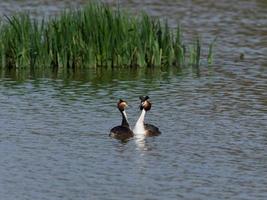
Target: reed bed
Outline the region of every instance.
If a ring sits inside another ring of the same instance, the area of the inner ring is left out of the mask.
[[[15,16],[3,18],[0,22],[0,59],[2,67],[10,68],[21,68],[52,67],[53,69],[64,68],[93,67],[146,67],[199,65],[201,57],[201,48],[200,39],[196,39],[193,46],[187,47],[183,41],[180,25],[174,30],[170,28],[167,22],[163,22],[144,13],[139,16],[132,16],[127,14],[119,9],[114,10],[103,4],[93,3],[80,10],[62,12],[59,17],[46,20],[38,21],[30,18],[29,14],[20,14]],[[209,51],[208,60],[212,61],[212,45],[210,45]]]

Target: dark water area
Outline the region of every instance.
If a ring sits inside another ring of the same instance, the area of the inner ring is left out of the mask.
[[[199,33],[202,38],[204,53],[206,45],[216,37],[215,62],[212,67],[202,66],[198,69],[193,68],[175,69],[123,69],[119,70],[103,69],[94,69],[72,72],[60,71],[56,74],[49,72],[8,71],[1,69],[0,76],[0,199],[10,200],[17,199],[191,199],[248,199],[263,200],[267,199],[267,34],[267,2],[263,0],[253,1],[243,0],[235,2],[227,0],[219,1],[204,1],[200,0],[182,1],[166,1],[120,1],[120,6],[134,14],[143,9],[151,15],[168,19],[171,26],[176,26],[178,20],[182,24],[186,41]],[[146,121],[158,126],[162,132],[160,136],[140,141],[133,139],[126,143],[121,143],[108,137],[109,129],[120,123],[120,115],[116,107],[117,98],[125,98],[130,105],[127,112],[132,128],[140,114],[138,108],[138,95],[149,95],[153,104],[151,110],[146,117]],[[86,1],[14,1],[0,2],[0,15],[7,15],[19,11],[28,11],[35,17],[57,15],[62,9],[82,6]],[[104,1],[115,7],[117,1]]]

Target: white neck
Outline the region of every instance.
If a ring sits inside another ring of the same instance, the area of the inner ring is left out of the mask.
[[[134,134],[139,135],[145,135],[144,119],[145,117],[146,111],[143,109],[140,116],[137,121],[133,130]]]
[[[124,114],[125,118],[127,121],[128,123],[128,118],[125,110],[123,110],[122,113]]]

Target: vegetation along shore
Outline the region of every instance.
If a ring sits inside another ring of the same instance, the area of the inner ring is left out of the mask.
[[[33,19],[27,14],[20,14],[2,17],[0,24],[0,66],[8,69],[19,68],[31,68],[50,67],[54,69],[63,68],[106,67],[147,67],[199,65],[201,57],[201,43],[199,38],[195,38],[191,45],[187,47],[183,40],[181,30],[179,25],[175,30],[169,27],[168,23],[157,18],[151,17],[145,13],[142,13],[138,16],[132,16],[117,8],[113,9],[102,3],[92,3],[87,5],[82,9],[71,11],[64,11],[57,17],[46,20],[37,20]],[[213,55],[213,42],[209,47],[206,57],[207,63],[211,63]]]

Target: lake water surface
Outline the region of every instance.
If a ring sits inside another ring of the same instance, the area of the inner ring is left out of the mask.
[[[219,2],[195,0],[189,1],[168,1],[121,1],[121,6],[136,14],[141,8],[154,16],[167,17],[171,25],[175,26],[178,19],[184,28],[185,37],[188,41],[197,32],[201,33],[204,45],[217,37],[216,53],[214,66],[208,67],[202,66],[198,69],[164,69],[158,70],[146,69],[123,69],[119,70],[95,69],[73,73],[61,72],[57,74],[47,73],[8,72],[2,69],[0,75],[0,199],[10,200],[17,199],[43,200],[76,199],[231,199],[267,200],[267,34],[266,1],[252,1],[244,0],[236,2],[225,0]],[[159,127],[162,132],[161,136],[140,141],[133,139],[124,144],[108,137],[109,129],[119,124],[121,119],[115,104],[120,97],[127,100],[130,105],[127,112],[132,127],[140,114],[138,107],[140,95],[149,95],[153,104],[151,110],[146,117],[146,121]],[[85,1],[57,1],[17,1],[13,0],[8,3],[0,2],[0,14],[10,14],[17,10],[30,10],[33,16],[54,15],[64,8],[71,6],[75,7],[82,5]],[[117,5],[112,1],[105,1],[113,5]],[[240,58],[240,54],[244,54],[244,59]]]

